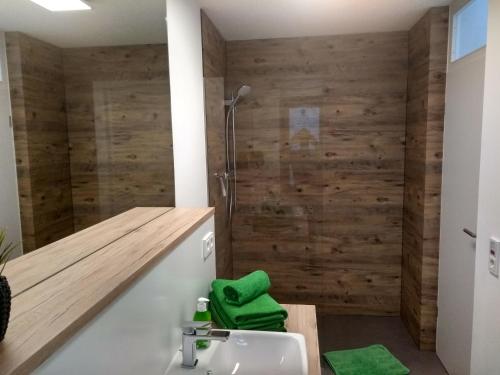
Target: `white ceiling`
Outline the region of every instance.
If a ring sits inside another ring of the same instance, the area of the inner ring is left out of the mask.
[[[409,30],[424,13],[431,7],[435,6],[448,5],[452,0],[200,0],[202,7],[216,25],[226,40],[240,40],[285,37],[308,36]]]
[[[449,4],[450,0],[199,0],[203,8],[227,40],[324,35],[403,30],[408,30],[430,7]],[[75,47],[159,43],[166,43],[165,9],[167,0],[86,0],[92,7],[92,11],[72,12],[51,12],[27,0],[0,0],[0,31],[20,31],[61,47]]]
[[[7,31],[20,31],[61,47],[73,47],[165,43],[167,38],[165,21],[166,9],[166,0],[88,0],[87,2],[93,9],[89,11],[65,12],[51,12],[27,0],[0,0],[0,30]]]

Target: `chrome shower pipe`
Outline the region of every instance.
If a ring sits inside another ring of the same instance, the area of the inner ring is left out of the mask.
[[[217,173],[215,177],[219,178],[222,194],[226,201],[226,211],[228,225],[232,222],[233,211],[236,207],[236,187],[237,179],[236,156],[236,134],[235,130],[236,126],[235,119],[236,106],[239,100],[250,93],[251,87],[247,85],[241,85],[237,91],[236,94],[233,92],[230,100],[226,100],[225,104],[228,108],[226,117],[225,130],[225,150],[226,154],[225,171],[222,173]],[[231,137],[230,134],[230,120],[231,122]]]
[[[227,112],[225,134],[226,164],[226,169],[224,174],[226,176],[227,182],[226,211],[229,225],[232,222],[233,210],[235,208],[236,194],[236,149],[235,126],[235,106],[237,99],[233,96]],[[232,128],[231,137],[231,147],[230,144],[230,133],[229,135],[230,119]]]

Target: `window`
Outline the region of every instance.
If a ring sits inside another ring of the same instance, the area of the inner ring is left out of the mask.
[[[487,37],[488,2],[488,0],[471,0],[453,16],[452,51],[451,61],[455,61],[485,46]]]

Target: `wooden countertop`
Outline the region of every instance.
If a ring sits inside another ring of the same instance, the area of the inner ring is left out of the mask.
[[[286,327],[289,332],[302,334],[305,338],[306,343],[309,369],[308,367],[308,375],[321,375],[320,359],[318,337],[317,328],[316,309],[314,305],[296,305],[284,304],[282,305],[288,312],[288,318],[286,322]]]
[[[6,272],[13,294],[11,317],[6,339],[0,344],[0,374],[28,374],[36,368],[81,327],[90,320],[163,256],[167,254],[211,216],[214,212],[213,208],[197,209],[169,208],[136,208],[15,260],[8,264]]]
[[[100,250],[106,246],[173,209],[171,208],[150,208],[138,207],[128,211],[60,240],[11,261],[5,267],[4,275],[8,278],[13,298],[57,273]]]

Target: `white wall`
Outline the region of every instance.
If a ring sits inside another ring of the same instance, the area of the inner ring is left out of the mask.
[[[197,0],[167,0],[167,25],[169,57],[170,92],[171,98],[175,191],[176,207],[208,207],[207,162],[205,123],[204,94],[200,6]]]
[[[5,36],[3,32],[0,32],[0,134],[0,228],[4,228],[7,232],[7,241],[19,244],[13,256],[18,256],[22,254],[21,231],[19,203],[18,196],[16,166],[15,160],[13,130],[10,125],[10,116],[11,112],[7,65],[5,46]]]
[[[181,327],[184,322],[192,320],[196,307],[197,297],[208,295],[210,283],[215,277],[215,253],[204,262],[202,258],[202,238],[209,232],[214,232],[214,220],[212,216],[193,233],[109,306],[84,327],[61,348],[44,362],[33,374],[40,375],[110,375],[114,374],[127,375],[163,375],[169,364],[181,345]]]
[[[489,4],[488,39],[486,51],[485,88],[483,116],[483,125],[479,190],[478,229],[475,281],[475,294],[472,349],[471,375],[500,374],[500,280],[488,273],[488,261],[489,239],[492,235],[500,239],[500,89],[500,0],[490,0]]]

